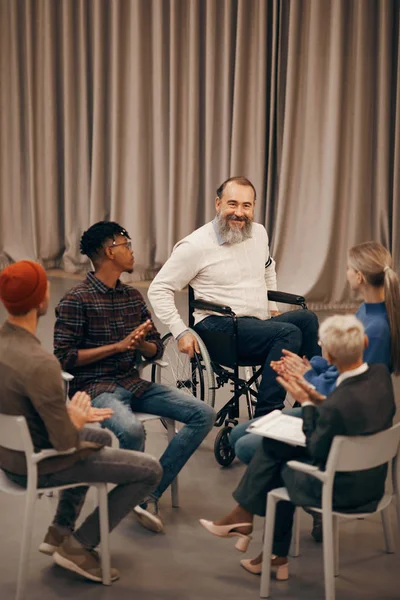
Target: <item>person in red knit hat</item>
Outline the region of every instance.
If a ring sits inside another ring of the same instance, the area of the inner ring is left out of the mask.
[[[38,487],[50,487],[81,482],[103,482],[116,484],[109,496],[109,515],[110,529],[114,528],[129,512],[155,489],[161,478],[162,470],[157,460],[147,454],[108,448],[111,444],[111,437],[106,431],[84,427],[87,423],[100,422],[111,417],[114,412],[108,408],[93,408],[87,392],[77,391],[67,406],[62,388],[61,367],[56,357],[42,349],[36,334],[38,319],[47,312],[50,297],[47,276],[42,266],[35,262],[24,260],[7,267],[0,273],[0,298],[8,312],[8,318],[0,329],[0,414],[21,415],[26,418],[35,451],[52,448],[60,452],[71,450],[67,453],[38,462]],[[79,516],[87,490],[84,485],[72,490],[65,490],[61,493],[58,508],[52,524],[39,548],[41,552],[52,556],[58,565],[97,582],[102,582],[100,557],[93,551],[100,541],[99,522],[97,508],[75,531],[75,523]],[[4,448],[0,446],[0,467],[12,481],[24,487],[27,483],[25,453]],[[120,577],[117,569],[111,569],[112,581]]]
[[[15,316],[24,315],[35,308],[44,314],[47,310],[49,292],[48,291],[49,285],[45,271],[41,265],[35,262],[27,260],[23,260],[5,268],[0,275],[0,297],[8,313]]]

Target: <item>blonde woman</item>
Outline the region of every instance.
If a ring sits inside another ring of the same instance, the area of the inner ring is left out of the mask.
[[[348,256],[347,279],[352,290],[361,295],[364,300],[355,316],[363,323],[368,340],[368,345],[364,352],[364,361],[370,364],[385,364],[389,370],[397,375],[400,373],[400,296],[399,279],[392,267],[392,259],[388,250],[378,242],[370,241],[356,245],[349,250]],[[280,365],[276,365],[278,372],[282,366],[291,373],[304,374],[305,379],[316,387],[319,392],[325,395],[329,394],[335,387],[338,374],[336,367],[329,365],[325,359],[319,356],[312,358],[310,362],[304,360],[290,352],[284,351],[285,355]]]
[[[356,245],[349,250],[348,256],[347,279],[352,290],[362,296],[363,302],[355,315],[363,324],[368,340],[368,345],[364,351],[363,360],[369,364],[385,364],[391,373],[400,374],[400,302],[399,279],[392,267],[392,259],[389,251],[378,242],[370,241]],[[318,355],[314,357],[309,362],[290,352],[284,350],[284,358],[270,365],[281,375],[285,372],[301,375],[323,395],[327,395],[333,391],[339,374],[337,368]],[[230,440],[238,458],[248,465],[261,442],[259,436],[245,433],[249,423],[245,422],[232,429]],[[301,408],[296,408],[284,412],[301,417]]]

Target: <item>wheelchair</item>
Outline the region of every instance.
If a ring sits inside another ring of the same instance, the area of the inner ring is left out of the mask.
[[[178,388],[214,407],[216,391],[227,384],[232,384],[232,395],[228,402],[218,411],[215,423],[215,427],[223,427],[216,437],[214,445],[214,454],[217,461],[221,466],[229,466],[236,456],[229,439],[232,428],[238,424],[239,412],[239,401],[242,396],[246,399],[248,418],[253,418],[258,395],[259,383],[263,368],[260,360],[244,364],[239,358],[238,337],[238,318],[230,307],[194,298],[194,291],[189,285],[189,332],[197,339],[200,351],[192,359],[179,351],[177,342],[171,333],[163,335],[164,352],[163,359],[168,365],[161,368],[158,364],[152,364],[152,381],[161,384]],[[232,333],[212,331],[201,331],[201,335],[195,330],[193,309],[205,310],[211,313],[232,318]],[[305,298],[298,295],[276,291],[268,291],[268,300],[298,306],[307,310]],[[240,377],[240,368],[244,368],[244,377]]]

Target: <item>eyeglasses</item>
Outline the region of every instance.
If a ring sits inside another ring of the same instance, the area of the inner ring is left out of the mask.
[[[113,241],[112,245],[111,245],[107,247],[111,248],[119,246],[125,246],[128,250],[132,250],[132,244],[131,240],[127,240],[127,241],[119,243],[115,243],[115,241]]]

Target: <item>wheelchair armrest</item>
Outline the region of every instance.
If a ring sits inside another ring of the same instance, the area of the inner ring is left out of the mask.
[[[286,463],[288,467],[294,470],[303,472],[312,476],[318,479],[323,482],[326,480],[327,476],[325,472],[320,470],[317,466],[306,463],[300,461],[292,460]]]
[[[212,302],[205,301],[205,300],[198,299],[190,302],[190,307],[195,308],[201,310],[208,310],[233,317],[236,315],[229,306],[217,304]]]
[[[303,306],[301,307],[306,308],[306,301],[304,297],[299,295],[277,291],[269,290],[268,293],[268,300],[282,303]]]

